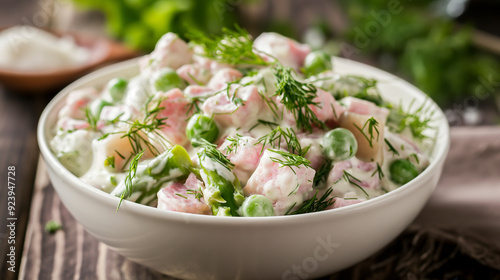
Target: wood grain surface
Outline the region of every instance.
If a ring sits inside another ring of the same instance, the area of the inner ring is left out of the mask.
[[[59,199],[48,179],[43,162],[40,160],[32,203],[28,229],[25,242],[24,257],[21,264],[19,279],[94,279],[105,280],[118,279],[174,279],[155,272],[147,268],[127,260],[120,255],[109,249],[85,231],[81,225],[76,222]],[[44,230],[45,225],[50,219],[58,222],[64,227],[51,235]]]

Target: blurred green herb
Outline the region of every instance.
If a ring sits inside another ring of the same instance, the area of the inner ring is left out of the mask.
[[[160,37],[167,32],[174,32],[182,36],[187,33],[191,27],[196,28],[208,34],[219,34],[224,26],[228,27],[233,25],[236,20],[235,12],[236,6],[245,1],[223,0],[109,0],[105,1],[95,0],[73,0],[79,7],[87,9],[99,10],[106,16],[108,32],[113,36],[122,40],[130,46],[148,52],[152,50]]]

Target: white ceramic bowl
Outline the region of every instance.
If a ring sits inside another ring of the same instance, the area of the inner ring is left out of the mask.
[[[74,89],[92,86],[102,86],[113,77],[132,77],[139,72],[136,60],[128,61],[104,68],[78,80],[60,92],[43,111],[38,127],[38,139],[41,152],[47,165],[50,179],[65,206],[79,223],[90,233],[114,250],[131,260],[173,277],[192,279],[300,279],[324,276],[357,263],[378,251],[405,229],[421,210],[437,184],[449,146],[449,128],[443,112],[418,89],[398,78],[385,72],[363,64],[335,57],[334,66],[339,73],[351,73],[379,79],[379,84],[383,97],[397,104],[401,101],[404,106],[415,100],[416,105],[426,102],[435,113],[436,141],[434,148],[430,151],[431,165],[411,182],[389,193],[362,203],[332,210],[301,215],[257,218],[207,216],[165,211],[127,201],[122,204],[119,211],[115,212],[119,199],[101,191],[81,181],[63,167],[50,150],[48,143],[60,109],[68,93]]]

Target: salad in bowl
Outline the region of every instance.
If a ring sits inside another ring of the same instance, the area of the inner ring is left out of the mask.
[[[104,86],[80,88],[69,92],[64,105],[59,111],[50,144],[52,152],[67,169],[85,183],[119,198],[118,209],[124,199],[170,211],[219,216],[281,216],[321,211],[357,204],[388,193],[411,181],[430,165],[426,151],[433,144],[431,121],[433,114],[424,104],[404,107],[382,98],[377,78],[339,72],[331,57],[321,51],[311,51],[310,47],[275,33],[263,33],[254,40],[241,28],[234,31],[226,30],[221,37],[208,37],[193,31],[189,44],[173,33],[167,33],[159,40],[154,51],[139,60],[139,74],[133,77],[115,77]]]
[[[264,33],[254,40],[243,30],[237,28],[218,37],[192,32],[189,44],[172,33],[164,35],[152,53],[140,59],[127,61],[106,67],[79,79],[60,92],[45,108],[38,126],[38,141],[53,187],[70,213],[88,232],[115,251],[131,260],[173,277],[185,279],[303,279],[324,276],[359,262],[383,247],[403,231],[422,209],[438,182],[449,146],[449,128],[443,112],[417,88],[386,72],[364,64],[310,50],[308,46],[274,33]]]

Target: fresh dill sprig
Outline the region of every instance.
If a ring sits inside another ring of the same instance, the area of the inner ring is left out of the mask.
[[[120,200],[118,205],[116,211],[118,211],[120,207],[123,200],[131,196],[133,187],[133,180],[136,176],[138,164],[140,159],[143,155],[145,151],[146,150],[142,150],[134,156],[135,157],[131,160],[128,172],[124,181],[125,187],[120,197]]]
[[[270,157],[271,160],[282,165],[281,167],[285,167],[286,166],[290,168],[294,174],[296,174],[295,169],[294,171],[293,166],[298,167],[302,165],[308,168],[312,168],[311,166],[311,162],[305,158],[299,155],[293,154],[292,153],[278,150],[268,149],[268,150],[277,154],[283,157],[283,159],[278,158],[274,157]]]
[[[186,194],[190,195],[194,195],[196,197],[194,198],[201,202],[201,198],[203,198],[203,193],[201,187],[197,189],[188,189],[186,190]]]
[[[376,104],[378,106],[384,105],[384,101],[381,96],[377,86],[378,80],[355,75],[348,75],[344,77],[358,82],[359,90],[352,96],[357,98],[369,101]]]
[[[86,107],[85,108],[85,114],[86,120],[89,125],[89,129],[95,131],[97,130],[97,126],[99,119],[99,115],[94,115],[91,111],[91,110],[88,106]]]
[[[332,160],[331,162],[328,158],[321,166],[318,171],[317,171],[313,180],[313,187],[316,188],[320,186],[321,184],[326,183],[327,179],[328,176],[332,168],[331,169]]]
[[[370,147],[373,148],[373,141],[375,138],[378,142],[380,132],[379,134],[378,126],[379,124],[377,120],[372,117],[370,117],[364,124],[361,128],[355,124],[354,125],[362,134],[364,137],[368,142]],[[365,128],[367,128],[368,132],[368,136],[365,132]],[[376,136],[374,136],[374,133],[376,133]]]
[[[379,180],[383,180],[382,179],[384,176],[384,174],[381,167],[379,163],[377,162],[376,170],[371,174],[371,178],[372,177],[376,174],[378,174]]]
[[[280,149],[282,144],[284,142],[289,152],[296,154],[302,157],[304,157],[310,147],[302,148],[294,130],[290,128],[282,128],[278,126],[269,133],[259,138],[256,144],[262,144],[263,146],[261,151],[261,155],[267,145],[273,147],[271,148]]]
[[[257,123],[251,127],[248,131],[248,132],[252,131],[252,130],[260,125],[264,125],[271,129],[271,130],[277,127],[279,124],[274,122],[258,119]]]
[[[436,129],[430,124],[434,115],[434,111],[432,111],[432,106],[426,106],[429,104],[425,101],[421,106],[414,110],[412,109],[415,103],[415,100],[412,100],[408,107],[406,111],[400,105],[394,115],[392,122],[395,122],[395,126],[391,126],[397,133],[401,133],[408,127],[413,136],[417,139],[422,139],[429,137],[423,133],[428,129]]]
[[[132,148],[131,154],[127,160],[126,163],[135,155],[137,155],[141,150],[148,149],[155,157],[161,153],[157,146],[153,145],[145,136],[149,134],[158,138],[160,144],[165,148],[167,148],[167,144],[165,144],[170,142],[165,138],[163,134],[159,132],[160,128],[166,126],[167,117],[159,118],[158,114],[165,108],[161,106],[163,99],[159,99],[151,106],[153,97],[150,97],[146,103],[144,118],[141,120],[125,121],[129,126],[127,131],[114,132],[114,134],[119,133],[124,133],[120,138],[127,138]]]
[[[187,199],[189,198],[179,193],[176,193],[174,194],[185,199]]]
[[[413,157],[414,158],[416,163],[419,164],[419,159],[417,155],[418,154],[413,153],[408,156],[408,160],[409,160]]]
[[[362,182],[351,174],[344,170],[343,171],[344,175],[343,176],[346,181],[351,184],[356,186],[357,187],[365,194],[367,198],[369,197],[368,193],[363,189],[364,188],[359,185],[360,182]]]
[[[393,146],[385,137],[384,140],[388,147],[388,151],[392,152],[394,156],[395,155],[397,156],[401,155],[399,153]]]
[[[218,62],[244,66],[249,65],[253,65],[264,66],[268,64],[263,58],[254,51],[252,38],[248,32],[237,25],[236,24],[234,30],[223,28],[223,34],[219,36],[210,36],[198,30],[193,30],[186,35],[193,42],[203,47],[204,49],[204,56],[214,60]]]
[[[313,101],[317,96],[317,89],[313,84],[305,83],[296,80],[292,75],[292,69],[289,67],[285,67],[279,64],[277,64],[274,69],[274,74],[277,80],[276,87],[277,89],[275,95],[281,97],[281,102],[287,110],[292,113],[296,121],[297,128],[304,131],[312,132],[312,124],[320,128],[324,128],[327,126],[321,121],[320,121],[310,106],[320,107],[320,103]]]
[[[242,135],[241,135],[237,133],[234,137],[229,136],[225,139],[231,143],[227,146],[226,146],[224,150],[227,154],[232,153],[236,153],[240,142],[241,140]]]
[[[198,155],[201,159],[205,157],[207,157],[213,161],[218,163],[222,165],[222,166],[230,171],[234,168],[235,165],[228,159],[226,155],[224,155],[221,151],[217,149],[215,144],[213,144],[202,138],[200,142],[200,143],[203,147],[203,148],[198,154]]]
[[[311,199],[305,200],[299,208],[293,212],[289,213],[291,209],[296,205],[294,204],[285,215],[292,215],[308,213],[321,211],[325,210],[333,204],[335,200],[335,197],[329,197],[333,190],[331,187],[319,198],[317,198],[318,192],[317,190]]]

